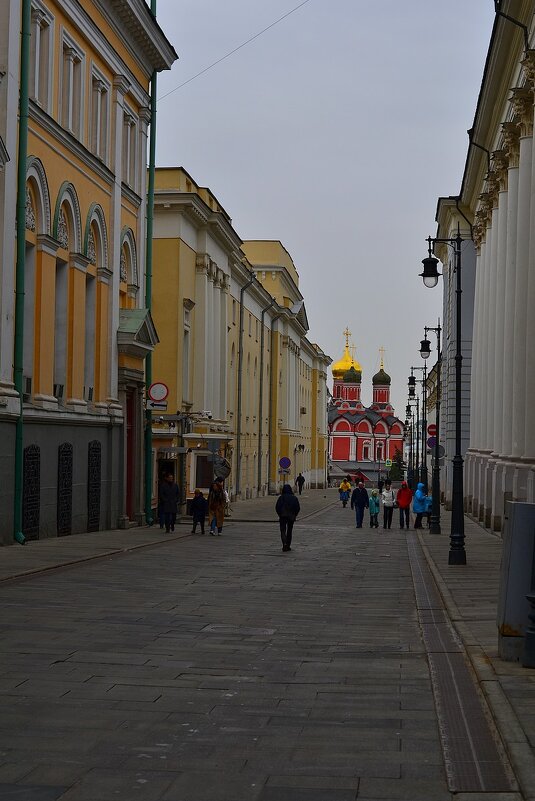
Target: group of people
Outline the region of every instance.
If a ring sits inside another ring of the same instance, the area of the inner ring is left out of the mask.
[[[193,522],[191,534],[195,534],[198,525],[203,536],[205,532],[205,522],[207,515],[210,522],[210,534],[214,536],[222,533],[226,508],[228,503],[228,495],[223,485],[223,478],[217,476],[209,489],[208,498],[204,498],[204,493],[199,489],[195,489],[190,509]],[[169,472],[162,476],[158,490],[158,512],[160,529],[165,528],[167,533],[174,532],[180,497],[179,485],[175,482],[173,473]]]
[[[399,523],[401,529],[410,528],[410,519],[411,503],[415,517],[414,528],[422,528],[422,521],[425,516],[429,517],[432,504],[432,496],[426,495],[424,484],[419,482],[415,495],[404,480],[397,492],[392,488],[391,482],[387,480],[380,488],[374,488],[369,494],[362,481],[358,482],[357,486],[351,492],[352,486],[350,478],[346,476],[339,485],[340,499],[344,508],[350,501],[350,507],[356,511],[356,528],[362,528],[366,509],[369,510],[371,528],[379,528],[378,521],[381,505],[383,510],[383,529],[391,529],[393,514],[395,508],[399,509]]]

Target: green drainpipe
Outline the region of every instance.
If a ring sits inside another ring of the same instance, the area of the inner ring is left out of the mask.
[[[156,103],[157,73],[155,69],[151,76],[150,105],[151,118],[150,123],[148,188],[146,220],[146,284],[145,303],[146,307],[150,312],[152,301],[152,271],[153,237],[154,197],[155,169],[156,128]],[[153,468],[152,457],[152,414],[150,409],[146,409],[145,414],[145,516],[147,525],[153,525],[152,503]],[[152,353],[148,353],[145,362],[146,396],[148,399],[148,390],[152,382]],[[151,0],[151,13],[156,18],[156,0]]]
[[[16,426],[15,449],[14,502],[14,539],[21,544],[25,544],[25,537],[22,531],[23,454],[23,346],[24,324],[24,291],[25,255],[26,243],[25,239],[27,156],[28,151],[29,75],[31,24],[31,0],[22,0],[22,15],[20,63],[19,128],[18,153],[17,201],[16,210],[16,264],[15,297],[14,362],[14,384],[20,398],[20,408]]]

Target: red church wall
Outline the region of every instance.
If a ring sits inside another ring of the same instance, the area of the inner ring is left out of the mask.
[[[347,461],[349,458],[349,437],[333,437],[332,444],[332,460]]]

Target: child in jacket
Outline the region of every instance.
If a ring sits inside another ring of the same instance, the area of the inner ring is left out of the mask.
[[[370,496],[369,500],[370,522],[370,527],[374,528],[378,528],[378,516],[380,509],[380,501],[379,496],[378,489],[373,489]]]

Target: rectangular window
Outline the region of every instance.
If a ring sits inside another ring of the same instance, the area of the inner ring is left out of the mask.
[[[182,376],[182,396],[184,401],[189,402],[190,368],[189,369],[190,355],[190,333],[188,329],[185,328],[183,338],[183,353]]]
[[[123,182],[135,190],[136,184],[136,172],[137,162],[136,158],[137,138],[137,128],[136,119],[132,112],[125,106],[123,121]]]
[[[236,323],[236,300],[232,300],[232,322],[234,326]]]
[[[30,95],[41,107],[48,111],[51,92],[52,52],[53,18],[45,7],[34,1],[32,5],[31,20],[31,28],[29,89]]]
[[[91,149],[94,154],[107,164],[108,157],[109,104],[110,90],[109,84],[102,79],[102,77],[94,73],[92,77],[91,112]]]
[[[196,455],[195,487],[205,489],[211,486],[213,479],[213,461],[208,461],[208,457],[204,455]]]
[[[83,106],[83,53],[64,31],[63,37],[61,82],[60,109],[60,117],[63,127],[80,139],[83,128],[82,120]]]

